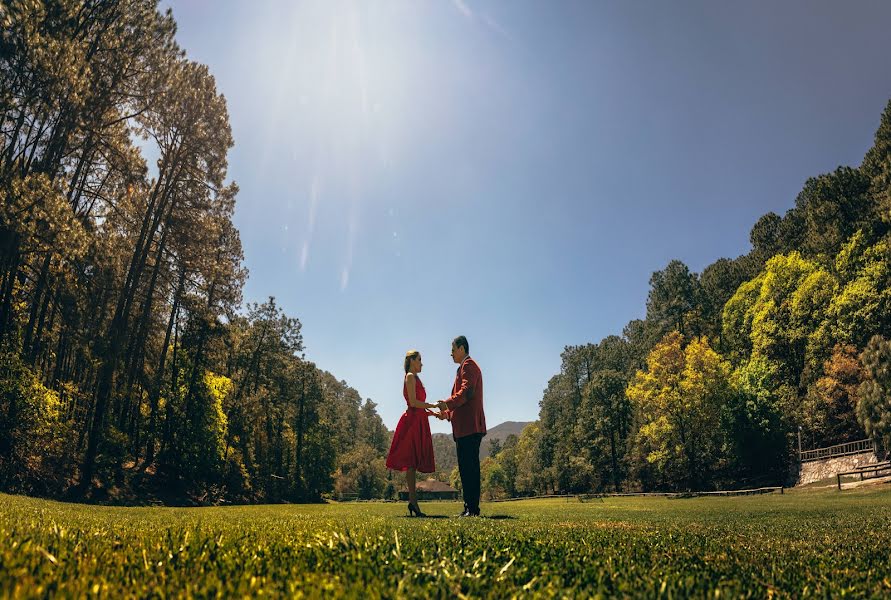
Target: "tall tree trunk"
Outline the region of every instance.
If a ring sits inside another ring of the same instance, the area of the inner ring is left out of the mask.
[[[145,345],[147,344],[151,313],[155,289],[165,249],[169,227],[164,227],[158,247],[140,318],[137,324],[137,331],[131,346],[131,356],[125,358],[128,370],[125,398],[125,410],[121,411],[119,421],[122,425],[128,406],[132,398],[132,387],[138,372],[142,370],[145,353]]]
[[[11,230],[1,230],[0,235],[0,247],[3,253],[2,286],[0,286],[0,343],[6,341],[12,329],[12,298],[19,265],[19,249],[20,237],[18,233]]]
[[[616,443],[616,433],[614,428],[611,428],[610,435],[610,444],[612,464],[613,478],[615,492],[619,493],[619,482],[618,465]]]
[[[298,419],[296,425],[297,438],[295,452],[295,485],[298,486],[300,497],[305,497],[306,490],[302,480],[302,472],[301,474],[303,445],[305,407],[306,381],[305,382],[306,373],[301,373],[301,390],[298,402]]]
[[[143,220],[139,239],[133,254],[124,287],[120,295],[109,332],[109,346],[99,376],[94,414],[90,425],[87,446],[82,467],[81,491],[85,492],[91,484],[94,465],[102,435],[106,410],[114,384],[114,379],[119,359],[119,355],[125,344],[130,307],[147,258],[148,248],[159,224],[172,188],[172,176],[163,193],[159,191],[163,170],[156,185],[152,200]],[[157,199],[157,211],[153,209]]]
[[[158,366],[156,370],[154,381],[149,391],[150,414],[149,427],[146,434],[145,457],[144,466],[148,466],[154,461],[156,440],[155,440],[160,392],[163,380],[167,353],[174,324],[179,308],[180,297],[184,290],[185,276],[184,268],[180,268],[180,275],[176,290],[174,294],[172,309],[166,330],[164,342],[161,349]]]
[[[171,393],[165,406],[164,421],[164,434],[162,438],[161,451],[170,446],[172,442],[172,411],[173,401],[176,397],[178,393],[177,387],[178,383],[178,359],[179,345],[178,341],[179,335],[178,316],[174,323],[174,330],[173,353],[171,364]]]
[[[45,312],[45,306],[42,302],[45,288],[47,282],[52,255],[51,251],[47,253],[42,265],[40,271],[33,293],[28,323],[24,331],[23,351],[29,362],[33,364],[35,358],[37,345],[39,344],[33,341],[38,315],[41,311],[42,304]]]

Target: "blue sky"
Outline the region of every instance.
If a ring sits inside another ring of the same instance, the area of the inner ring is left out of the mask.
[[[190,58],[208,65],[228,103],[235,142],[228,173],[240,186],[236,215],[250,272],[244,299],[260,302],[272,294],[289,314],[302,320],[307,357],[374,400],[387,426],[393,429],[404,407],[401,391],[403,355],[411,347],[422,351],[425,367],[421,375],[432,401],[448,394],[454,373],[448,350],[453,336],[465,334],[484,373],[487,420],[491,426],[506,420],[534,420],[546,381],[558,371],[563,346],[598,341],[644,315],[649,276],[677,257],[697,272],[720,257],[734,257],[749,250],[748,230],[761,214],[788,210],[806,179],[842,165],[859,165],[891,94],[891,2],[539,2],[286,0],[253,2],[169,1],[179,26],[177,38]],[[447,431],[447,425],[433,420],[433,431]]]

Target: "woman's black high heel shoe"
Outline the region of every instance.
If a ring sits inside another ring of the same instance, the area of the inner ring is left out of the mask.
[[[412,516],[423,517],[427,517],[419,508],[416,503],[409,502],[408,505],[409,515]]]

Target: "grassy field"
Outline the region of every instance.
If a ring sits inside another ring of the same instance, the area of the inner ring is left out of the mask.
[[[0,594],[27,597],[44,595],[126,597],[283,595],[389,597],[637,596],[648,597],[890,597],[891,589],[891,488],[869,490],[819,491],[755,497],[674,499],[536,500],[482,505],[486,518],[408,519],[403,504],[374,503],[203,508],[127,508],[84,506],[0,494]],[[424,503],[426,512],[450,517],[460,510],[457,503]]]

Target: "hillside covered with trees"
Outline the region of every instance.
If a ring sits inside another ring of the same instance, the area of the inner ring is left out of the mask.
[[[390,438],[372,402],[305,359],[300,320],[283,313],[274,301],[243,306],[241,292],[246,277],[239,234],[231,222],[239,187],[227,179],[227,153],[233,144],[226,104],[206,66],[189,60],[175,40],[176,25],[170,12],[159,12],[157,0],[126,0],[122,2],[13,2],[0,6],[0,434],[0,490],[115,501],[156,498],[176,502],[316,500],[335,489],[379,495],[379,482],[369,490],[362,477],[381,468]],[[157,151],[157,161],[149,165],[143,150],[148,146]]]
[[[858,167],[845,167],[808,179],[793,206],[782,216],[771,212],[761,217],[750,230],[751,252],[733,259],[720,258],[697,274],[676,259],[651,276],[645,318],[629,322],[621,333],[587,345],[565,347],[560,372],[551,378],[541,400],[539,421],[484,466],[493,495],[635,490],[695,490],[786,482],[794,474],[799,429],[805,450],[871,437],[880,453],[891,448],[891,246],[891,102],[881,116],[874,143]]]

